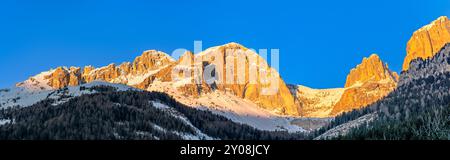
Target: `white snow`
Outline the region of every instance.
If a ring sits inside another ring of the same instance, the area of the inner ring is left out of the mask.
[[[0,119],[0,126],[10,123],[11,123],[11,120],[7,119]]]
[[[137,76],[132,75],[128,75],[127,74],[126,79],[128,79],[128,83],[127,84],[131,86],[134,85],[140,84],[141,83],[147,78],[157,73],[162,69],[168,67],[166,66],[168,65],[164,66],[160,68],[155,70],[149,71],[146,73],[142,75],[135,75]]]
[[[448,20],[449,19],[445,16],[442,16],[440,17],[436,20],[435,20],[429,24],[426,25],[422,27],[413,33],[424,31],[427,31],[431,29],[432,28],[438,24],[436,23],[442,23]]]
[[[21,83],[17,84],[18,87],[26,88],[28,90],[40,91],[43,90],[51,90],[52,88],[52,87],[48,85],[48,80],[45,79],[45,77],[52,74],[55,70],[56,69],[52,69],[50,70],[45,72],[41,72],[41,73],[35,76],[31,77],[27,80]]]

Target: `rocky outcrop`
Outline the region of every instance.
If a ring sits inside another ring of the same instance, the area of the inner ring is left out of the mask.
[[[384,64],[377,55],[373,54],[368,58],[364,58],[361,64],[360,64],[354,69],[352,69],[350,73],[347,77],[346,85],[345,86],[346,88],[340,99],[333,108],[330,114],[331,116],[335,116],[341,113],[364,107],[377,101],[381,99],[394,90],[398,81],[398,74],[389,70],[387,64]]]
[[[121,71],[120,73],[118,66],[117,68],[115,64],[111,64],[109,65],[101,68],[95,69],[87,73],[85,73],[85,77],[83,77],[84,81],[84,82],[89,83],[95,80],[99,80],[103,81],[110,82],[115,79],[121,76]]]
[[[412,61],[408,70],[403,73],[398,84],[399,87],[406,87],[415,81],[418,81],[418,79],[426,79],[427,83],[435,82],[438,84],[442,84],[445,86],[449,86],[444,83],[437,80],[439,77],[450,73],[450,43],[447,43],[441,50],[437,52],[437,54],[430,58],[426,60],[418,60]],[[444,89],[441,90],[445,91]]]
[[[395,72],[390,71],[387,64],[383,64],[378,55],[374,54],[373,54],[368,58],[364,58],[361,64],[359,64],[356,68],[352,69],[347,77],[346,83],[345,86],[346,88],[350,87],[354,85],[361,85],[366,83],[372,81],[372,82],[387,81],[387,83],[396,83],[398,80],[398,74]]]
[[[270,67],[265,60],[256,53],[236,43],[232,43],[208,49],[203,52],[196,55],[196,62],[200,62],[204,65],[195,64],[195,66],[203,66],[202,70],[206,70],[205,66],[214,66],[215,73],[217,78],[215,82],[209,85],[209,88],[220,90],[231,93],[241,98],[247,99],[254,102],[264,108],[270,110],[283,114],[292,115],[297,115],[299,114],[297,105],[294,103],[294,99],[287,86],[281,78],[276,70]],[[204,72],[208,75],[208,70]],[[207,80],[203,79],[203,83]]]
[[[301,116],[305,117],[309,117],[322,118],[329,117],[332,110],[335,105],[341,98],[345,90],[345,88],[321,89],[313,89],[305,86],[297,85],[290,85],[289,87],[294,95],[299,105],[300,109]]]
[[[414,32],[411,38],[408,42],[406,51],[407,51],[406,57],[405,57],[403,65],[403,71],[408,70],[411,61],[418,58],[427,59],[435,55],[445,44],[450,42],[450,22],[447,17],[443,16],[437,19],[430,24],[425,26]]]

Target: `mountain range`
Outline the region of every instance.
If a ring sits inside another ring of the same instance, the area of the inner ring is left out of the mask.
[[[354,133],[348,130],[376,120],[380,107],[371,107],[395,96],[399,97],[399,88],[411,85],[418,78],[423,78],[448,72],[446,66],[430,68],[423,64],[446,64],[445,56],[447,49],[443,48],[450,42],[450,20],[443,16],[414,32],[407,45],[403,67],[400,75],[389,69],[388,64],[382,61],[378,55],[373,54],[363,59],[361,63],[351,70],[347,76],[346,83],[342,88],[322,89],[315,89],[300,85],[286,84],[278,72],[268,64],[266,60],[254,51],[236,42],[210,48],[197,54],[187,51],[177,60],[165,53],[155,50],[145,51],[132,62],[125,62],[119,65],[113,64],[97,68],[92,66],[76,67],[58,67],[33,76],[11,88],[0,90],[0,106],[4,113],[0,115],[0,127],[6,133],[12,133],[9,127],[31,121],[14,116],[39,111],[30,111],[26,109],[42,107],[48,112],[55,112],[47,106],[59,107],[64,113],[70,104],[79,104],[91,95],[105,100],[104,104],[111,105],[115,103],[119,106],[148,105],[142,103],[132,104],[114,99],[117,93],[137,95],[144,93],[162,93],[171,99],[169,104],[166,98],[156,99],[149,105],[165,112],[184,116],[184,121],[180,122],[178,127],[164,125],[155,120],[149,120],[153,126],[151,131],[143,131],[127,126],[115,125],[107,130],[133,130],[133,134],[111,135],[117,139],[122,136],[134,139],[139,132],[143,139],[190,139],[188,137],[195,139],[250,139],[244,136],[228,137],[209,132],[206,123],[195,123],[198,119],[191,117],[190,113],[181,112],[179,108],[168,109],[174,104],[192,109],[196,112],[205,111],[206,117],[219,116],[221,121],[237,126],[242,125],[257,129],[258,134],[279,135],[278,131],[294,133],[315,130],[308,127],[316,119],[325,120],[318,126],[325,126],[329,132],[322,131],[320,136],[329,138],[346,133]],[[360,111],[358,115],[354,115],[344,121],[336,121],[355,111]],[[208,72],[216,78],[212,81],[204,76]],[[151,110],[142,114],[153,114],[158,111]],[[164,137],[169,130],[173,130],[169,137]],[[275,92],[268,94],[271,88],[276,87]],[[281,139],[288,139],[293,137],[283,135]],[[112,124],[121,123],[116,118]],[[105,86],[106,90],[94,90]],[[4,135],[0,138],[7,138],[12,135]],[[132,124],[139,124],[135,118]],[[302,125],[293,122],[300,120]],[[376,108],[369,112],[367,108]],[[269,133],[258,133],[265,130]],[[171,118],[160,121],[167,122]],[[159,128],[157,134],[154,128]],[[100,137],[93,135],[92,139]],[[62,139],[72,139],[67,136]],[[47,119],[46,123],[53,119]]]

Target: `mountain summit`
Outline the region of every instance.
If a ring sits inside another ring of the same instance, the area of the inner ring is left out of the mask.
[[[445,44],[450,42],[450,23],[449,19],[445,16],[441,16],[436,20],[414,32],[411,38],[407,44],[407,54],[404,60],[403,67],[403,71],[408,70],[411,61],[415,59],[420,58],[426,59],[431,57],[435,55]]]
[[[33,90],[45,90],[58,89],[70,86],[75,86],[96,81],[102,81],[113,83],[122,84],[149,91],[156,91],[168,93],[176,97],[181,97],[178,100],[194,105],[203,105],[205,101],[196,103],[201,97],[212,93],[218,91],[222,94],[230,94],[239,98],[251,101],[262,108],[278,114],[287,115],[300,115],[297,106],[294,102],[294,98],[277,71],[269,66],[265,59],[260,56],[255,52],[237,43],[231,43],[220,46],[213,47],[195,55],[191,52],[187,52],[177,61],[165,53],[154,50],[145,51],[142,55],[137,57],[133,62],[125,62],[118,66],[111,64],[105,67],[95,68],[91,66],[87,66],[82,69],[79,67],[60,67],[44,72],[25,81],[16,86]],[[214,79],[204,79],[207,74],[212,75]],[[186,97],[192,97],[187,100]]]
[[[369,81],[373,81],[376,82],[384,80],[390,82],[396,83],[398,79],[398,74],[395,72],[390,71],[387,64],[383,64],[378,55],[374,54],[373,54],[367,58],[364,58],[361,64],[357,65],[357,67],[351,70],[348,76],[347,75],[347,80],[345,86],[346,87],[350,87],[354,85],[363,84]]]

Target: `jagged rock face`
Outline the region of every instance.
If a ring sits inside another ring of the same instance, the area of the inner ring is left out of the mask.
[[[426,59],[431,57],[435,55],[445,44],[450,42],[450,22],[447,17],[443,16],[427,25],[416,31],[408,42],[407,47],[407,54],[404,60],[403,67],[404,71],[408,70],[411,61],[415,59],[420,58]]]
[[[122,63],[119,67],[119,71],[120,70],[122,75],[125,75],[130,73],[132,68],[131,69],[131,65],[130,62],[126,62]]]
[[[377,55],[373,54],[368,58],[364,58],[361,64],[351,71],[347,78],[347,81],[345,86],[346,88],[340,100],[336,104],[330,114],[331,116],[335,116],[341,113],[364,107],[377,101],[381,99],[394,90],[398,81],[398,74],[389,70],[387,64],[384,64]]]
[[[170,70],[164,71],[161,77],[156,77],[164,82],[171,81],[172,86],[176,87],[179,92],[183,93],[187,96],[192,96],[197,97],[203,94],[207,94],[215,90],[221,91],[226,93],[230,93],[240,98],[246,99],[251,101],[263,108],[282,114],[289,115],[299,115],[298,106],[294,103],[294,99],[286,85],[275,70],[268,66],[267,62],[261,57],[254,52],[236,43],[232,43],[221,46],[210,48],[200,53],[195,55],[190,52],[186,52]],[[271,87],[276,88],[276,91],[270,93]],[[148,81],[152,81],[155,77],[150,77]],[[212,79],[204,79],[210,75]],[[167,72],[174,71],[171,73]]]
[[[381,61],[378,55],[373,54],[367,58],[364,58],[361,64],[357,65],[357,67],[351,70],[346,80],[345,88],[325,89],[313,89],[302,86],[291,86],[291,92],[295,95],[296,101],[299,104],[301,115],[307,117],[316,117],[320,118],[327,117],[333,117],[341,113],[364,107],[377,101],[384,97],[395,89],[399,77],[396,73],[389,70],[388,66]]]
[[[412,82],[418,79],[428,78],[431,81],[436,81],[437,78],[435,78],[447,73],[450,72],[450,43],[447,43],[441,50],[437,52],[437,54],[430,58],[426,60],[420,60],[422,59],[414,60],[412,61],[408,70],[403,73],[398,84],[399,87],[410,84]],[[438,80],[437,84],[441,83]]]
[[[115,83],[126,84],[134,86],[140,86],[144,87],[145,85],[141,85],[145,80],[143,80],[136,82],[131,82],[131,79],[135,79],[137,77],[146,75],[150,72],[164,68],[169,65],[174,63],[173,59],[165,53],[158,51],[152,50],[148,50],[150,51],[145,51],[142,55],[137,57],[132,63],[126,62],[118,66],[111,64],[105,67],[100,68],[96,69],[90,66],[85,68],[82,79],[83,78],[87,84],[88,83],[96,80],[100,80],[108,82]],[[149,83],[151,82],[145,81]],[[146,89],[142,88],[140,89]]]
[[[277,71],[270,67],[265,60],[254,52],[236,43],[232,43],[222,46],[211,48],[197,55],[194,64],[195,67],[203,66],[202,70],[205,74],[209,74],[206,67],[213,64],[216,77],[216,81],[207,88],[207,90],[211,90],[215,89],[231,93],[241,98],[250,100],[264,108],[270,110],[283,114],[292,115],[299,115],[298,107],[294,102],[294,98],[286,85],[279,75]],[[203,79],[201,84],[204,85],[207,80]]]
[[[86,77],[88,77],[92,70],[93,71],[95,68],[92,66],[85,66],[83,69],[82,75],[82,79],[86,79]]]
[[[369,81],[378,82],[384,80],[386,80],[390,82],[397,82],[398,80],[398,74],[395,72],[391,72],[388,67],[387,64],[383,64],[378,55],[374,54],[373,54],[368,58],[364,58],[362,62],[362,63],[355,68],[351,70],[349,76],[348,74],[345,86],[345,88],[350,87],[356,84],[363,84]]]

